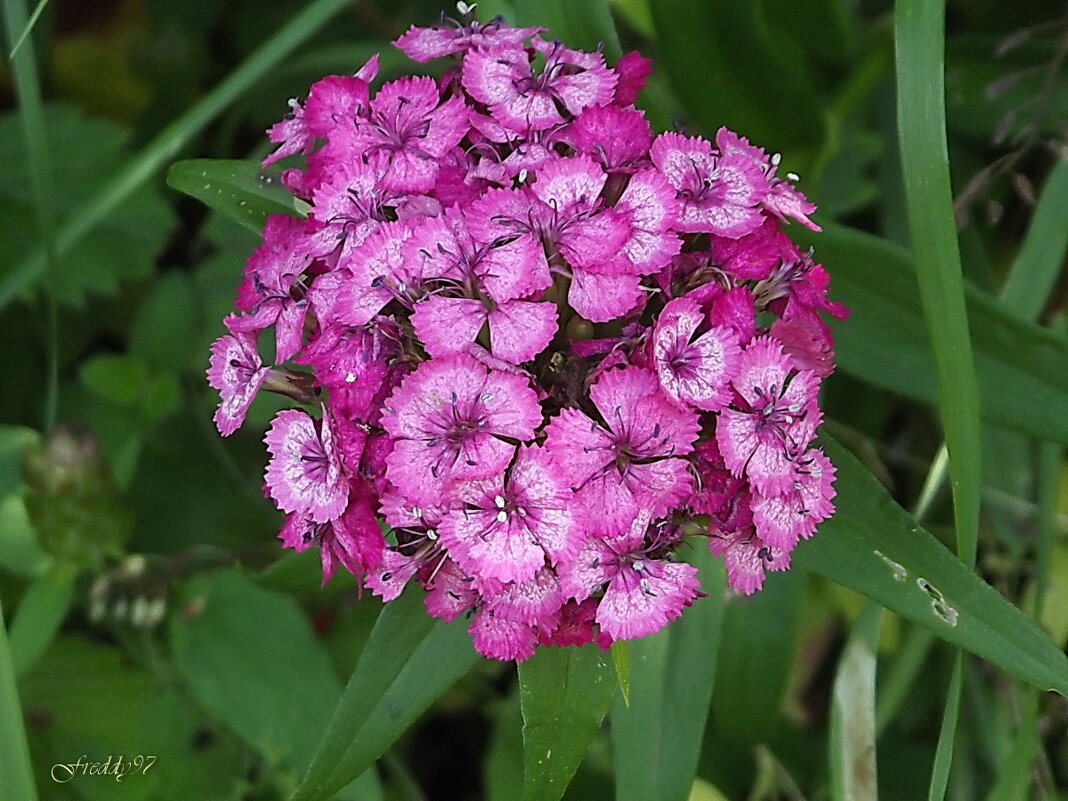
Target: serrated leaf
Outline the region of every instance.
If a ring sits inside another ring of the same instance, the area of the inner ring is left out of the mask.
[[[837,468],[837,513],[821,525],[815,537],[799,545],[793,555],[796,566],[822,574],[864,594],[893,611],[933,631],[938,636],[996,664],[1005,671],[1037,687],[1068,695],[1068,659],[1041,628],[965,565],[894,502],[887,492],[847,449],[825,435],[822,443]]]
[[[617,701],[612,712],[612,735],[615,754],[616,801],[686,801],[692,787],[713,690],[724,605],[725,573],[721,562],[715,561],[703,545],[693,553],[693,560],[700,570],[701,589],[709,596],[699,599],[676,620],[656,634],[630,643],[631,697],[629,708]]]
[[[518,666],[523,723],[524,774],[523,801],[559,801],[598,730],[612,700],[616,684],[607,656],[594,643],[579,647],[542,647]]]
[[[308,771],[293,797],[293,801],[325,801],[364,771],[397,740],[412,722],[472,667],[478,659],[462,621],[445,624],[428,616],[422,602],[423,592],[418,588],[412,588],[384,607],[326,731],[318,745]]]
[[[169,186],[199,200],[207,206],[250,229],[259,233],[270,215],[279,214],[301,217],[306,215],[308,205],[292,196],[282,184],[277,172],[263,170],[254,162],[239,160],[194,159],[175,163],[168,169],[167,182]]]
[[[50,282],[58,300],[68,305],[82,305],[88,295],[107,295],[117,290],[120,281],[150,275],[157,255],[174,223],[174,214],[153,187],[142,187],[134,192],[81,241],[76,251],[60,256]],[[111,120],[87,117],[69,106],[51,105],[44,108],[44,126],[47,131],[51,173],[49,179],[60,226],[126,158],[125,147],[128,131]],[[0,239],[6,245],[0,252],[0,280],[4,280],[22,258],[29,256],[39,244],[25,147],[16,114],[0,115],[0,162],[6,166],[0,178]]]

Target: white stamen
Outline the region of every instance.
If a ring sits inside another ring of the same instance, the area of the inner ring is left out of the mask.
[[[796,173],[790,172],[791,173],[787,173],[787,178],[792,181],[798,181],[799,177]]]
[[[356,379],[356,375],[351,371],[346,374],[345,379],[345,383],[354,383]]]
[[[781,161],[781,153],[773,153],[770,158],[770,162],[772,165],[777,167]]]
[[[633,568],[639,572],[645,569],[644,561],[639,560],[635,560],[633,563]]]
[[[411,512],[413,517],[418,519],[422,517],[422,512],[421,508],[417,506],[413,506]]]
[[[505,505],[505,499],[500,495],[496,495],[494,499],[494,503],[498,509],[503,509]]]
[[[503,510],[499,511],[496,518],[498,523],[506,523],[508,518],[507,512]]]

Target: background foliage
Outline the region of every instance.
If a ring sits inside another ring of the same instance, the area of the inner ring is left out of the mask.
[[[943,19],[938,3],[876,0],[513,0],[481,2],[478,13],[546,27],[572,45],[650,54],[658,70],[640,102],[656,126],[709,134],[724,123],[781,156],[819,210],[825,233],[803,235],[832,274],[832,294],[855,310],[836,330],[840,370],[825,386],[828,444],[839,467],[840,513],[796,553],[796,566],[750,599],[723,596],[720,568],[701,564],[708,595],[666,632],[612,653],[548,651],[516,669],[476,660],[461,630],[430,623],[414,595],[382,609],[340,577],[321,591],[316,554],[282,556],[274,536],[280,521],[262,496],[263,429],[282,401],[260,396],[245,428],[223,443],[210,422],[215,399],[203,378],[209,343],[221,333],[244,259],[257,244],[256,217],[279,204],[252,168],[237,162],[182,162],[178,159],[260,159],[267,149],[262,132],[318,76],[349,72],[380,51],[385,77],[416,70],[387,45],[411,23],[431,23],[445,8],[428,0],[42,1],[39,16],[21,0],[3,0],[6,62],[0,67],[0,190],[0,600],[9,625],[0,641],[0,787],[48,799],[267,799],[336,797],[354,799],[559,799],[586,799],[865,799],[1068,799],[1068,535],[1068,488],[1061,450],[1068,441],[1068,366],[1064,270],[1068,228],[1068,9],[1047,0],[953,0]],[[52,764],[154,754],[159,760],[145,774],[52,782]]]

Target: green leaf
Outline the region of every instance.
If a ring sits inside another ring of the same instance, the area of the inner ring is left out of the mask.
[[[1055,165],[1047,177],[1033,214],[1026,236],[1000,295],[1006,306],[1027,319],[1036,319],[1040,314],[1059,275],[1068,243],[1068,216],[1064,213],[1068,205],[1068,158],[1062,158]]]
[[[895,7],[895,33],[897,80],[897,120],[909,224],[924,314],[932,346],[938,380],[939,409],[948,452],[958,556],[970,565],[976,559],[982,477],[980,451],[980,397],[972,350],[950,182],[945,116],[944,51],[945,3],[928,0],[900,0]]]
[[[621,47],[607,0],[514,0],[514,19],[509,19],[510,23],[520,26],[539,25],[547,28],[549,39],[559,39],[568,47],[593,51],[601,47],[610,60],[618,58],[621,53]]]
[[[149,375],[147,366],[136,357],[104,353],[95,356],[83,364],[80,370],[80,376],[84,385],[99,398],[124,406],[132,405],[138,402],[148,380]]]
[[[869,602],[854,625],[853,630],[840,659],[834,682],[831,711],[830,758],[832,797],[835,801],[875,801],[877,794],[875,748],[876,732],[876,654],[882,610],[878,605]]]
[[[950,681],[947,691],[945,705],[928,793],[928,801],[941,801],[945,798],[951,772],[961,702],[963,675],[963,654],[958,650],[954,658]]]
[[[919,310],[921,305],[914,264],[909,251],[884,239],[842,226],[827,225],[821,234],[795,229],[790,235],[803,246],[815,246],[817,256],[831,273],[831,294],[853,309],[848,321],[829,321],[835,338],[836,357],[840,368],[867,382],[933,406],[938,402],[934,363],[929,339]],[[991,295],[966,284],[967,305],[982,399],[982,410],[985,420],[1042,438],[1068,443],[1068,416],[1061,411],[1068,406],[1068,339],[1016,317]]]
[[[699,566],[702,591],[708,593],[662,631],[631,643],[631,702],[627,708],[617,701],[612,713],[612,735],[615,754],[616,801],[641,801],[648,798],[663,801],[686,801],[693,785],[716,674],[725,596],[725,573],[721,562],[714,559],[702,543],[693,553],[694,563]]]
[[[72,599],[77,571],[61,563],[54,563],[51,569],[34,580],[21,599],[11,626],[10,645],[13,665],[16,676],[21,676],[33,667],[52,641],[64,620]]]
[[[822,105],[814,89],[807,61],[799,46],[783,32],[790,29],[785,20],[769,25],[763,1],[741,2],[722,0],[694,3],[689,0],[657,0],[651,4],[659,48],[659,63],[666,72],[675,90],[703,133],[710,137],[723,124],[770,150],[794,151],[817,148],[824,135]]]
[[[822,574],[843,585],[855,589],[893,611],[933,631],[938,636],[996,664],[1005,671],[1036,687],[1068,695],[1068,658],[1035,623],[965,565],[899,507],[873,476],[842,446],[824,434],[823,443],[837,470],[837,514],[822,524],[816,536],[798,546],[793,555],[798,566]]]
[[[111,173],[109,178],[88,185],[100,187],[77,206],[57,230],[56,249],[61,258],[79,245],[79,255],[83,257],[84,238],[121,207],[125,211],[113,217],[128,222],[132,229],[137,222],[138,203],[131,201],[153,176],[179,152],[184,145],[337,14],[350,5],[351,0],[315,0],[309,3],[210,92],[169,125],[121,168]],[[40,278],[47,265],[44,251],[36,247],[13,269],[5,271],[0,279],[0,309]],[[109,245],[114,258],[130,259],[130,255],[111,241]],[[8,165],[13,163],[0,148],[0,163]],[[11,139],[9,131],[7,136],[0,136],[0,147]],[[60,146],[52,150],[58,155],[64,151]],[[17,170],[5,171],[0,180]],[[59,165],[53,159],[53,169],[60,171]]]
[[[32,801],[37,798],[20,702],[2,608],[0,608],[0,784],[12,797]]]
[[[308,209],[307,204],[292,196],[281,183],[278,171],[264,171],[256,162],[224,159],[197,159],[177,162],[170,167],[167,174],[167,184],[173,188],[195,198],[214,210],[258,233],[261,231],[269,215],[276,214],[305,217]]]
[[[88,296],[114,294],[121,281],[150,275],[155,260],[174,224],[175,216],[154,187],[140,185],[111,206],[81,242],[76,252],[62,248],[62,232],[78,209],[126,158],[124,148],[130,132],[111,120],[85,117],[79,110],[60,105],[44,106],[42,123],[47,137],[49,172],[43,177],[54,200],[57,220],[55,265],[49,277],[49,286],[62,304],[83,306]],[[0,178],[0,238],[6,245],[0,252],[0,294],[5,294],[10,281],[14,281],[18,261],[37,256],[36,278],[44,274],[47,262],[35,219],[37,201],[30,178],[28,153],[19,129],[17,114],[0,115],[0,162],[7,166]]]
[[[614,693],[616,685],[606,655],[593,643],[580,647],[542,647],[518,666],[523,725],[524,774],[523,801],[559,801],[600,727]]]
[[[318,745],[308,770],[292,801],[325,801],[364,771],[397,740],[412,722],[471,668],[478,659],[462,621],[445,624],[428,616],[422,602],[423,590],[411,587],[399,598],[385,605],[326,731]]]
[[[318,733],[324,729],[341,691],[323,646],[314,638],[309,623],[295,602],[286,596],[263,589],[238,572],[223,571],[191,580],[185,591],[185,612],[172,620],[171,637],[175,661],[192,692],[205,709],[265,755],[270,762],[292,769],[302,768],[308,761]]]
[[[630,700],[630,654],[628,641],[622,640],[613,641],[610,649],[617,679],[624,705],[629,706]]]

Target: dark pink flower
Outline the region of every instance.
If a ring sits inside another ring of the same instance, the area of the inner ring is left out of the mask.
[[[547,562],[554,566],[573,558],[583,539],[582,532],[574,525],[571,507],[572,495],[560,470],[541,448],[523,447],[507,473],[483,480],[461,483],[456,490],[457,506],[447,514],[439,530],[442,543],[459,566],[470,574],[502,582],[523,582],[532,578]]]
[[[507,127],[518,133],[547,128],[565,121],[564,112],[574,117],[590,106],[608,104],[613,97],[618,76],[607,68],[601,53],[586,53],[569,49],[556,42],[545,42],[535,37],[534,46],[546,59],[541,72],[535,73],[527,50],[517,45],[496,45],[469,51],[463,62],[463,86],[472,97],[488,106],[494,117]]]
[[[729,328],[716,326],[697,336],[698,329],[705,327],[707,319],[699,304],[683,296],[670,301],[661,312],[652,335],[652,358],[661,387],[669,398],[681,405],[689,404],[705,411],[717,411],[729,401],[732,393],[729,384],[741,365],[741,352],[736,334]]]
[[[758,228],[763,218],[758,207],[768,193],[768,183],[764,172],[746,156],[731,152],[715,154],[709,142],[698,137],[687,137],[671,132],[659,135],[651,147],[651,158],[656,166],[675,189],[682,204],[676,229],[687,232],[705,232],[733,238],[742,236]]]
[[[389,480],[414,502],[436,500],[453,481],[486,479],[503,471],[514,455],[515,447],[509,440],[528,441],[542,419],[535,393],[522,376],[488,370],[471,357],[457,356],[425,362],[404,380],[387,402],[381,424],[395,440],[394,448],[387,460]]]
[[[816,449],[805,453],[796,460],[793,466],[793,486],[781,495],[765,496],[758,492],[754,494],[751,505],[754,525],[762,541],[772,547],[787,552],[791,551],[800,539],[806,539],[812,536],[818,523],[827,518],[834,512],[834,506],[831,502],[836,493],[833,487],[835,468],[821,450]]]
[[[625,533],[639,512],[645,510],[659,518],[686,496],[693,481],[686,460],[681,457],[692,451],[698,432],[697,414],[677,407],[662,394],[655,374],[645,369],[632,367],[605,372],[589,391],[601,423],[574,409],[564,409],[548,426],[546,448],[566,472],[570,486],[575,490],[577,507],[583,510],[583,521],[593,535],[612,537]]]
[[[781,495],[791,488],[794,478],[792,462],[806,449],[822,417],[816,402],[819,378],[809,371],[795,372],[778,342],[768,337],[757,337],[743,352],[739,371],[732,384],[737,393],[735,402],[721,412],[716,431],[717,443],[727,466],[735,476],[746,475],[756,490],[767,495]]]
[[[209,370],[207,374],[209,385],[220,391],[220,401],[213,418],[220,433],[227,437],[240,427],[255,396],[269,374],[269,368],[263,366],[256,348],[256,337],[250,333],[222,336],[212,344]]]
[[[456,53],[462,53],[472,48],[500,45],[521,45],[524,40],[545,29],[536,27],[514,28],[504,24],[502,18],[498,17],[484,24],[477,21],[464,25],[444,18],[441,25],[428,27],[411,26],[406,33],[392,43],[416,62],[424,62]]]
[[[317,422],[302,411],[284,410],[277,414],[264,440],[271,455],[265,474],[267,492],[282,511],[302,514],[315,522],[321,523],[336,519],[346,509],[349,486],[342,469],[340,454],[336,447],[328,416]]]

